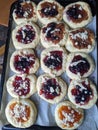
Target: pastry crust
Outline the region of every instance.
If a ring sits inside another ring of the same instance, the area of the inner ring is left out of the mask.
[[[33,48],[35,48],[39,42],[39,38],[40,32],[39,27],[34,23],[28,22],[24,22],[26,23],[23,23],[17,26],[16,27],[12,32],[12,40],[15,48],[18,49]]]
[[[93,81],[91,81],[86,78],[87,79],[77,80],[72,80],[68,88],[68,96],[71,102],[76,105],[76,106],[81,108],[88,109],[90,108],[96,103],[97,99],[97,95],[96,86],[91,82]],[[78,91],[78,93],[74,95],[74,93],[71,93],[74,91],[76,91],[74,90]]]
[[[20,50],[16,50],[12,55],[10,59],[10,67],[12,71],[18,74],[24,74],[22,73],[30,74],[34,73],[38,70],[39,66],[39,61],[34,52],[32,49],[24,49]],[[16,68],[18,65],[18,69],[15,68],[15,65],[17,65]],[[29,68],[29,63],[30,64],[33,64],[31,65],[30,66]],[[16,61],[15,62],[15,58],[16,56]],[[18,55],[19,57],[18,59],[17,57]],[[25,62],[27,63],[22,63]],[[19,68],[20,66],[20,70]],[[23,60],[25,61],[22,61]]]
[[[40,36],[41,42],[43,46],[43,47],[47,48],[53,46],[64,46],[66,41],[67,41],[68,31],[68,26],[62,22],[53,22],[49,23],[43,27],[42,27],[41,31],[41,35]]]
[[[31,21],[36,22],[37,20],[37,19],[36,4],[34,2],[30,1],[26,1],[22,2],[20,4],[16,5],[16,7],[13,11],[13,18],[16,24],[18,24],[18,25],[27,21]],[[28,9],[29,7],[29,11]],[[20,14],[19,12],[20,10]],[[19,14],[19,18],[18,16]]]
[[[78,28],[80,29],[71,30],[68,35],[67,43],[65,44],[66,48],[69,52],[81,52],[90,53],[92,50],[93,52],[93,50],[95,46],[95,37],[93,32],[89,29],[83,28]]]
[[[48,74],[44,74],[40,76],[39,75],[37,82],[37,88],[38,94],[41,98],[50,103],[53,104],[60,102],[66,95],[67,90],[67,86],[65,82],[59,77],[49,76]],[[42,93],[42,89],[43,91],[45,93]],[[49,81],[49,85],[48,83]]]
[[[66,66],[66,72],[69,78],[74,79],[79,79],[90,76],[93,72],[95,68],[95,65],[93,59],[88,54],[84,53],[76,52],[78,53],[70,53],[68,56]],[[71,67],[72,70],[72,66],[74,70],[73,71],[75,70],[74,74],[69,68]],[[77,61],[76,59],[77,56]],[[79,56],[79,60],[78,58]],[[86,68],[87,66],[87,70]]]
[[[77,2],[67,5],[64,10],[63,15],[63,19],[70,27],[75,29],[76,28],[82,27],[86,26],[90,21],[91,23],[92,17],[92,15],[90,7],[86,2],[79,2],[81,1]]]
[[[55,22],[63,20],[62,19],[62,14],[64,9],[63,6],[60,5],[57,1],[53,0],[44,0],[40,2],[39,3],[37,6],[37,15],[39,20],[42,24],[46,24],[50,22]],[[41,13],[42,8],[44,11],[43,12],[45,13]],[[53,10],[53,15],[52,13]],[[48,8],[45,8],[46,7]]]
[[[6,117],[9,123],[15,127],[21,128],[25,128],[29,127],[35,123],[37,114],[37,110],[36,107],[33,102],[28,99],[23,100],[25,99],[16,100],[18,99],[12,99],[7,105],[5,111]],[[29,112],[29,118],[28,115],[28,110]],[[27,108],[27,112],[26,110]]]
[[[55,113],[55,119],[58,126],[62,129],[66,129],[70,130],[75,129],[81,125],[83,121],[84,117],[84,111],[81,109],[76,107],[75,105],[68,101],[65,101],[60,103],[56,106]],[[60,118],[64,117],[63,118],[63,119]],[[76,113],[78,114],[75,114]]]
[[[50,75],[60,76],[64,71],[65,73],[66,68],[66,64],[67,56],[66,50],[61,47],[57,47],[53,46],[53,47],[48,48],[42,51],[41,56],[41,68],[42,68],[44,72],[48,73]],[[53,54],[53,55],[50,53],[54,53],[59,51],[61,54],[62,52],[61,58],[59,53],[58,56],[57,54]],[[47,64],[46,62],[47,65],[45,65],[44,61],[46,57],[47,61],[46,59]],[[57,68],[56,70],[56,67],[60,67],[58,68],[60,69]],[[58,66],[55,67],[56,64]],[[49,62],[49,66],[48,64]]]
[[[7,83],[6,84],[7,90],[10,95],[15,98],[28,98],[36,92],[36,81],[37,79],[35,75],[27,75],[25,74],[19,75],[16,74],[14,75],[8,79]]]

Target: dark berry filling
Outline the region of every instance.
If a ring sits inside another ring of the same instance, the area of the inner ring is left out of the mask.
[[[32,68],[35,62],[35,56],[31,54],[30,55],[26,55],[23,57],[19,55],[16,55],[14,58],[14,65],[15,69],[21,72],[22,73],[29,73],[29,68],[30,70],[31,66]]]
[[[49,40],[47,41],[51,41],[55,43],[56,44],[62,39],[63,39],[64,28],[64,24],[60,23],[61,24],[57,24],[53,22],[49,24],[48,25],[48,26],[43,28],[43,33],[47,34],[44,36]]]
[[[59,14],[58,13],[57,5],[47,2],[44,3],[40,6],[42,7],[41,12],[42,17],[46,16],[47,17],[53,17]]]
[[[54,79],[44,79],[46,80],[42,85],[42,89],[40,91],[40,95],[44,95],[45,97],[45,98],[49,99],[53,99],[58,96],[60,95],[61,89],[59,85],[56,80],[57,79],[52,78]]]
[[[78,85],[76,85],[74,89],[72,89],[71,93],[73,93],[71,94],[75,96],[75,101],[78,105],[78,103],[81,105],[87,104],[88,103],[91,98],[92,100],[93,94],[93,92],[91,88],[90,89],[90,84],[86,85],[85,82],[82,82],[82,86],[84,87],[82,87]]]
[[[26,96],[30,91],[30,80],[27,78],[26,77],[23,81],[22,77],[16,76],[14,82],[13,81],[14,92],[18,94],[20,96]]]
[[[48,67],[52,69],[56,69],[57,71],[61,69],[62,69],[62,51],[51,51],[49,56],[46,56],[43,61],[44,61],[44,64]]]
[[[90,64],[89,63],[86,59],[86,58],[81,57],[83,56],[78,55],[74,57],[71,63],[72,64],[74,65],[70,65],[69,68],[69,70],[73,73],[78,74],[76,73],[80,73],[81,77],[82,76],[89,71],[90,68]],[[75,65],[72,63],[74,63],[78,63]]]
[[[23,26],[25,27],[20,28],[17,32],[16,37],[17,41],[25,44],[31,43],[35,38],[35,32],[32,26],[28,25]]]
[[[18,3],[15,7],[16,20],[18,18],[31,18],[33,16],[34,12],[34,11],[33,7],[31,3],[27,3],[26,2],[22,3]]]

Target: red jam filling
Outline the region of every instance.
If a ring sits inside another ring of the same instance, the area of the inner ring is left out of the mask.
[[[43,28],[43,33],[47,33],[45,35],[45,39],[46,37],[48,41],[52,41],[54,44],[58,44],[56,43],[60,42],[61,39],[63,39],[64,29],[64,24],[60,23],[59,24],[52,22],[53,23],[49,23],[48,26]]]
[[[16,20],[18,18],[28,18],[26,19],[33,17],[34,13],[34,10],[32,5],[33,4],[24,2],[22,3],[18,3],[15,7]]]
[[[50,56],[46,56],[43,61],[44,61],[44,64],[48,67],[52,69],[56,69],[57,71],[61,69],[62,69],[62,51],[51,51],[50,54]]]
[[[18,94],[20,96],[26,96],[30,91],[30,80],[27,78],[26,77],[23,81],[22,77],[16,76],[14,82],[13,81],[14,92]]]
[[[59,85],[56,81],[56,79],[52,78],[54,79],[46,79],[45,78],[46,82],[42,83],[42,89],[40,91],[40,95],[44,95],[45,97],[45,98],[49,99],[53,99],[58,96],[60,95],[61,89]]]
[[[18,42],[26,44],[31,43],[35,38],[35,32],[33,27],[29,25],[25,25],[25,26],[21,28],[17,31],[16,38]]]
[[[74,89],[71,90],[72,95],[75,96],[75,102],[78,104],[83,105],[87,104],[90,100],[91,99],[93,98],[93,92],[91,88],[90,87],[90,82],[87,86],[84,80],[82,83],[82,86],[85,88],[82,88],[78,85],[76,85]]]
[[[42,17],[45,17],[43,16],[48,17],[56,17],[54,16],[58,15],[58,10],[57,5],[56,5],[53,3],[46,2],[42,4],[41,5],[41,9],[42,7],[41,12]]]
[[[31,54],[27,55],[26,55],[23,57],[19,55],[16,55],[14,58],[14,65],[15,69],[22,73],[27,73],[28,75],[29,71],[30,67],[31,69],[31,66],[32,68],[35,62],[35,56]]]
[[[87,72],[88,72],[89,68],[90,70],[90,65],[88,61],[87,62],[86,58],[81,57],[83,56],[78,55],[76,57],[75,55],[71,63],[71,64],[77,62],[77,65],[73,65],[71,66],[70,64],[69,69],[72,73],[78,74],[76,73],[80,73],[81,77],[82,76]],[[79,63],[79,61],[80,61],[80,62]]]

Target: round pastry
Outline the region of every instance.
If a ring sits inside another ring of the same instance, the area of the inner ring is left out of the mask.
[[[17,26],[16,27],[12,32],[12,40],[15,48],[18,49],[31,48],[35,48],[39,42],[39,31],[40,33],[38,26],[33,23],[29,22],[25,22],[27,23],[23,23]]]
[[[79,80],[72,80],[69,86],[68,91],[68,96],[71,102],[77,106],[81,108],[88,109],[90,108],[96,103],[97,99],[97,93],[95,85],[89,80],[86,78],[87,79]]]
[[[66,41],[67,41],[68,32],[68,28],[67,25],[66,25],[62,22],[52,22],[50,23],[49,23],[46,25],[41,29],[41,33],[40,37],[42,45],[46,48],[57,45],[64,46]]]
[[[75,129],[79,127],[83,121],[84,117],[84,112],[81,108],[77,108],[75,105],[68,101],[65,101],[60,103],[56,106],[55,113],[55,119],[57,124],[60,128],[70,130]]]
[[[80,29],[76,29],[69,32],[68,37],[67,43],[64,45],[66,45],[66,49],[71,52],[82,52],[89,53],[94,49],[95,45],[95,38],[94,34],[91,30],[84,28],[78,28]]]
[[[53,104],[57,103],[62,100],[65,96],[66,95],[67,87],[66,83],[60,78],[59,77],[49,76],[48,74],[45,74],[41,75],[39,78],[38,76],[37,85],[38,95],[43,99],[48,102]]]
[[[63,14],[63,20],[72,28],[77,28],[86,26],[90,21],[91,23],[92,17],[92,15],[90,7],[86,2],[79,2],[81,1],[70,4],[66,6],[64,11]]]
[[[35,75],[29,75],[23,74],[21,75],[15,75],[9,78],[6,85],[7,86],[7,90],[10,95],[15,98],[28,98],[33,94],[36,92],[36,80],[37,80]]]
[[[25,99],[16,100],[18,99],[14,99],[10,101],[7,105],[5,111],[6,117],[9,123],[15,127],[21,128],[25,128],[29,127],[35,123],[37,114],[37,110],[36,107],[33,102],[28,99],[23,100]]]
[[[66,67],[66,72],[69,78],[70,77],[72,79],[79,79],[90,76],[94,70],[95,69],[95,65],[93,60],[88,54],[84,53],[78,53],[80,52],[76,53],[70,53],[67,60]]]
[[[51,47],[49,48],[48,48],[42,51],[41,56],[41,67],[43,70],[45,72],[51,75],[55,75],[58,76],[62,74],[66,69],[66,64],[67,56],[66,52],[63,48],[59,47]]]
[[[36,22],[37,20],[37,19],[36,4],[34,2],[30,1],[25,1],[21,2],[17,2],[16,6],[15,4],[15,9],[13,11],[13,18],[16,23],[16,24],[20,24],[26,22],[27,21],[31,21]]]
[[[23,73],[30,74],[34,73],[38,70],[39,66],[39,61],[34,52],[32,49],[26,49],[22,50],[16,50],[12,55],[10,59],[10,67],[12,71],[18,74],[25,74]]]
[[[44,0],[40,2],[39,3],[37,7],[37,13],[39,21],[43,24],[46,24],[50,22],[55,22],[63,20],[62,19],[63,9],[64,9],[57,1],[53,0]]]

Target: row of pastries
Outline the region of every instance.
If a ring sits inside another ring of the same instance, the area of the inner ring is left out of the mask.
[[[12,30],[12,41],[14,46],[16,50],[12,55],[10,59],[10,69],[16,74],[9,78],[6,84],[8,93],[14,98],[8,104],[6,108],[6,115],[7,119],[13,126],[21,128],[25,128],[29,127],[35,123],[38,114],[37,109],[33,102],[28,99],[31,96],[37,92],[38,96],[47,102],[51,104],[57,104],[55,111],[55,120],[58,126],[63,129],[75,129],[79,127],[82,123],[84,119],[84,109],[88,109],[92,107],[96,103],[97,99],[97,93],[95,84],[88,78],[95,70],[95,64],[93,59],[89,54],[94,50],[95,44],[95,37],[94,32],[84,26],[92,21],[93,17],[92,16],[91,10],[88,4],[84,2],[78,2],[70,4],[64,7],[54,0],[43,0],[36,6],[35,2],[27,1],[18,3],[13,11],[13,19],[17,26]],[[69,77],[70,81],[69,86],[60,76],[64,73]],[[37,76],[34,75],[38,72],[40,67],[44,72],[44,74]],[[63,99],[68,95],[68,101]],[[37,55],[39,51],[41,51],[40,56]]]

